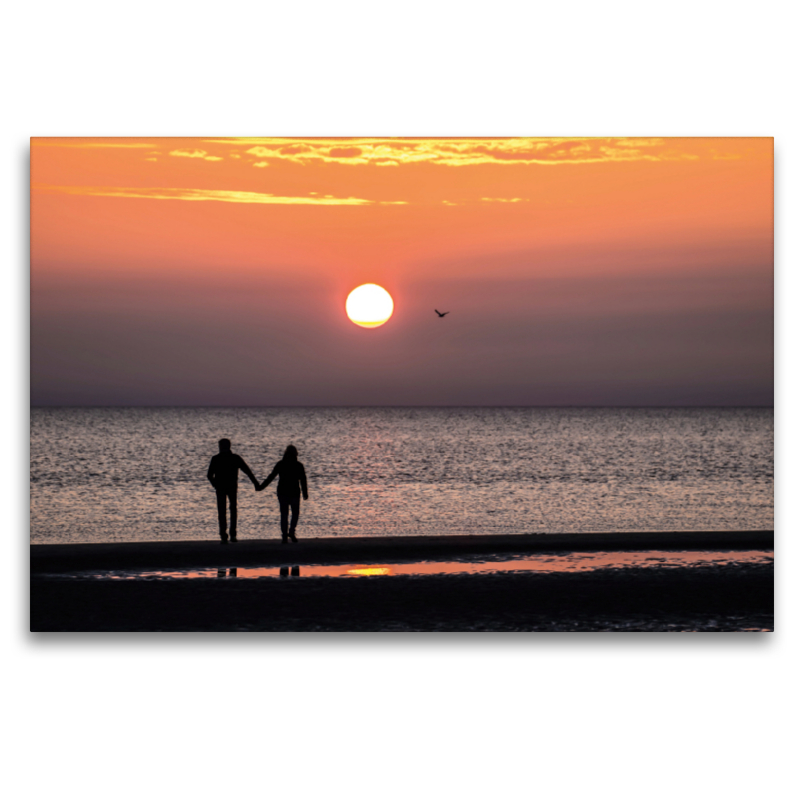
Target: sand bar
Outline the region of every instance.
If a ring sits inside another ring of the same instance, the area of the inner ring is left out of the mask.
[[[755,549],[772,550],[774,546],[774,531],[705,531],[701,532],[644,532],[569,534],[459,535],[414,537],[335,537],[301,539],[297,544],[282,545],[280,539],[248,539],[222,546],[219,540],[82,544],[30,545],[31,574],[58,573],[86,570],[158,569],[282,564],[289,558],[295,563],[335,563],[380,561],[431,560],[472,556],[550,552],[577,552],[657,550],[732,550]]]

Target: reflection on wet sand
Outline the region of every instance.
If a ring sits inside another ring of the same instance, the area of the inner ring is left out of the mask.
[[[383,575],[402,574],[399,572],[393,572],[393,568],[389,566],[373,566],[369,567],[363,567],[348,569],[344,575],[353,576],[372,576]],[[394,565],[399,568],[403,566],[414,566],[412,565]]]
[[[238,568],[230,568],[226,570],[225,568],[221,568],[217,570],[217,578],[234,577],[238,577]]]
[[[545,554],[466,561],[427,561],[381,564],[303,565],[302,577],[354,577],[443,575],[507,573],[511,572],[566,573],[585,572],[606,569],[692,567],[700,568],[736,564],[764,564],[773,562],[773,551],[752,550],[707,552],[695,551],[656,551],[569,553]],[[183,570],[133,571],[113,571],[92,573],[89,577],[112,579],[235,578],[250,578],[301,577],[300,565]]]
[[[281,566],[279,569],[279,573],[280,577],[288,577],[291,573],[291,576],[296,577],[300,577],[300,567],[295,565],[291,567],[291,572],[289,566]],[[256,576],[246,575],[242,575],[242,577],[263,577],[260,575]],[[272,569],[274,572],[274,566]],[[273,575],[268,576],[272,577]]]

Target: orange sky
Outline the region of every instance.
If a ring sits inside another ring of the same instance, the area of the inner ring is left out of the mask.
[[[31,143],[31,403],[35,404],[206,404],[235,405],[354,404],[768,404],[772,402],[772,139],[149,139],[33,139]],[[344,298],[364,281],[382,284],[395,298],[395,315],[382,329],[357,329],[344,316]],[[433,307],[452,311],[444,321],[435,317]]]

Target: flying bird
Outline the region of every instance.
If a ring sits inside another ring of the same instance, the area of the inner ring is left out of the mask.
[[[438,310],[434,309],[439,318],[441,318],[445,316],[451,312],[439,312]]]

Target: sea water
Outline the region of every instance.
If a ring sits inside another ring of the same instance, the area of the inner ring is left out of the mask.
[[[216,499],[205,474],[219,438],[228,437],[260,481],[266,477],[289,443],[296,445],[308,476],[309,500],[302,503],[298,537],[481,534],[630,531],[772,530],[773,526],[773,410],[757,408],[662,409],[420,408],[36,408],[31,410],[30,542],[35,543],[213,539],[217,536]],[[243,475],[239,487],[239,538],[280,537],[278,507],[273,485],[258,494]]]

